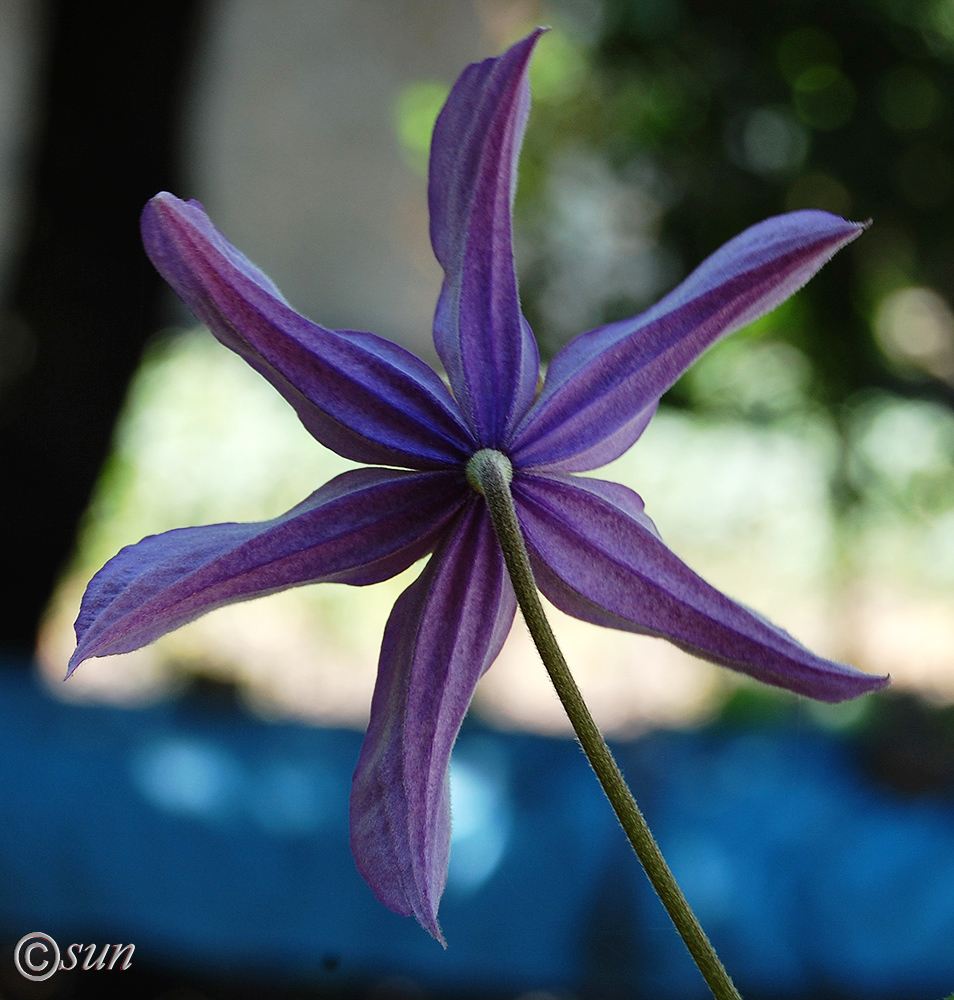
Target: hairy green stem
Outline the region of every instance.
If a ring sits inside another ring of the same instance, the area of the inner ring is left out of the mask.
[[[510,490],[512,468],[509,459],[500,452],[484,448],[473,456],[467,466],[468,483],[485,499],[522,612],[533,640],[582,747],[648,877],[716,1000],[741,1000],[740,996],[677,883],[582,696],[572,676],[546,617],[535,582]]]

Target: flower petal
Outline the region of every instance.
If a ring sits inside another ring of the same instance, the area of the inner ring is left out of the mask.
[[[446,880],[450,838],[448,771],[452,747],[478,680],[498,654],[514,618],[516,602],[497,542],[484,507],[475,500],[454,530],[438,548],[419,579],[397,600],[386,628],[367,733],[354,776],[351,801],[351,845],[358,869],[381,902],[402,915],[415,915],[422,926],[443,944],[436,914]]]
[[[306,583],[332,581],[359,585],[377,582],[404,570],[433,547],[435,540],[467,495],[462,475],[454,473],[418,473],[366,467],[341,474],[283,516],[261,523],[230,523],[172,530],[124,548],[89,583],[76,624],[77,647],[70,661],[68,675],[86,658],[132,651],[218,607],[261,596]]]
[[[564,471],[582,471],[602,466],[628,450],[645,427],[658,400],[700,354],[715,341],[762,316],[794,293],[842,247],[859,235],[865,227],[814,209],[767,219],[740,234],[709,257],[682,284],[642,315],[581,334],[559,351],[550,364],[542,393],[516,432],[511,454],[514,465]]]
[[[539,29],[498,57],[470,65],[458,79],[435,125],[431,149],[429,191],[431,241],[436,255],[446,274],[436,312],[434,330],[435,344],[456,398],[481,447],[499,447],[530,405],[539,376],[539,357],[534,337],[521,313],[513,262],[511,209],[516,186],[517,161],[529,110],[528,68],[533,49],[543,29]]]
[[[694,655],[747,674],[764,682],[824,701],[836,702],[887,686],[888,678],[864,674],[850,667],[813,654],[784,631],[712,587],[693,572],[663,544],[634,493],[617,484],[556,474],[515,476],[514,493],[539,587],[551,602],[566,613],[598,625],[663,637]]]
[[[315,438],[345,457],[364,462],[429,469],[465,459],[474,446],[444,383],[426,363],[397,345],[369,333],[327,330],[298,315],[285,301],[273,283],[217,232],[198,202],[184,202],[164,192],[146,204],[141,221],[145,250],[156,268],[190,308],[224,345],[236,352],[276,387],[295,409],[303,424]]]

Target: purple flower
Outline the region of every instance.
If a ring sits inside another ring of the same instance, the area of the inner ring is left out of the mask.
[[[767,219],[727,243],[646,314],[580,334],[555,356],[538,393],[539,361],[535,340],[520,309],[512,255],[511,213],[519,151],[529,107],[528,66],[539,30],[499,56],[468,67],[457,81],[434,129],[430,167],[431,241],[445,274],[434,323],[434,341],[450,385],[409,351],[369,333],[323,329],[295,312],[268,278],[219,235],[200,205],[160,193],[146,206],[141,220],[145,248],[154,265],[215,336],[275,385],[316,439],[347,458],[372,465],[338,476],[287,513],[269,522],[181,528],[124,548],[90,581],[76,625],[78,644],[68,671],[90,657],[131,651],[219,606],[309,583],[332,581],[361,585],[385,580],[430,554],[422,574],[397,600],[385,630],[368,729],[353,781],[350,836],[357,867],[380,900],[401,914],[412,914],[441,941],[436,915],[446,878],[450,836],[448,773],[451,750],[478,680],[498,655],[515,615],[515,598],[483,499],[468,485],[464,468],[480,448],[502,451],[513,465],[512,491],[539,588],[561,610],[590,623],[662,637],[698,656],[800,694],[834,702],[880,688],[888,682],[814,655],[785,632],[708,585],[665,547],[636,494],[621,485],[572,475],[601,466],[625,452],[644,431],[662,395],[706,347],[782,302],[864,227],[816,210]]]

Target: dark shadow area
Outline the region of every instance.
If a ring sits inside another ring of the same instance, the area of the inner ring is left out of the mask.
[[[182,97],[201,23],[200,0],[171,0],[161,3],[85,5],[59,1],[43,5],[42,64],[23,239],[0,313],[3,367],[18,377],[0,387],[0,415],[4,484],[0,494],[0,547],[17,580],[0,607],[0,648],[32,652],[38,622],[74,542],[75,533],[111,444],[114,424],[146,341],[158,328],[166,288],[142,252],[137,221],[145,201],[159,190],[178,185],[177,153]]]

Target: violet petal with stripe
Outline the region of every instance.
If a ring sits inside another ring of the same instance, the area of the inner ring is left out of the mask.
[[[382,902],[401,914],[413,915],[441,942],[436,910],[446,881],[451,832],[448,775],[452,749],[478,680],[497,656],[510,629],[516,610],[516,601],[493,530],[481,507],[473,502],[419,577],[397,600],[385,630],[367,734],[355,772],[351,802],[351,846],[358,868]]]

